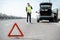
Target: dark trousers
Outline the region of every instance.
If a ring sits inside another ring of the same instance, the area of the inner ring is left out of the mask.
[[[29,19],[30,23],[31,23],[31,13],[27,13],[27,23]]]

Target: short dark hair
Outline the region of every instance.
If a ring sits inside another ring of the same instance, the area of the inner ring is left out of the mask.
[[[27,4],[29,4],[28,2]]]

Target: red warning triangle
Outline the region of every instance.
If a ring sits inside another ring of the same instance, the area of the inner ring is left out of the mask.
[[[8,37],[23,37],[24,36],[22,32],[18,26],[17,23],[14,23],[14,24],[8,35]],[[13,30],[16,26],[20,34],[17,35],[13,35],[11,34]]]

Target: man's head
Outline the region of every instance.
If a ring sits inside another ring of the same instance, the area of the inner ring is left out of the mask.
[[[31,6],[29,5],[31,4],[27,3],[28,6]]]

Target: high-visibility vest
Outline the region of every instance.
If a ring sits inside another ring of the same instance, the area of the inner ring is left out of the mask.
[[[31,13],[31,9],[32,10],[31,6],[27,6],[27,12]]]

